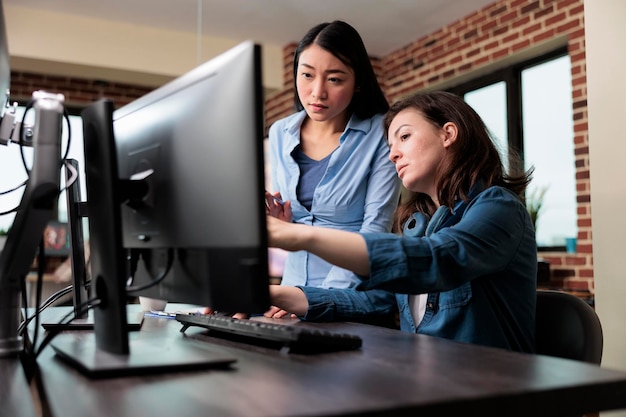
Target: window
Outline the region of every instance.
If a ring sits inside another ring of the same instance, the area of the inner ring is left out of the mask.
[[[30,168],[32,161],[32,149],[25,147],[21,150],[19,144],[11,142],[5,146],[0,145],[0,164],[2,168],[0,178],[0,201],[0,212],[6,212],[18,207],[25,187],[19,188],[12,192],[5,193],[27,180],[27,174],[22,157],[23,153],[25,164]],[[86,198],[86,191],[84,169],[84,159],[82,129],[82,120],[80,116],[70,114],[69,118],[71,133],[70,147],[68,157],[77,160],[79,168],[79,180],[81,187],[81,195],[83,202]],[[53,220],[67,222],[67,212],[66,193],[62,190],[58,200],[58,218]],[[12,224],[15,217],[15,212],[0,216],[0,230],[8,230]],[[67,122],[63,119],[62,130],[62,138],[61,151],[62,155],[66,152],[68,141],[68,129]],[[26,115],[25,124],[34,124],[35,109],[30,109]],[[16,120],[21,121],[24,114],[25,106],[18,106],[16,113]],[[61,189],[65,189],[65,169],[61,169],[59,174],[61,179]],[[86,235],[88,229],[84,227]]]
[[[575,160],[573,136],[572,92],[570,59],[565,50],[559,50],[528,62],[501,70],[451,89],[455,93],[460,95],[480,114],[490,131],[506,165],[509,150],[516,152],[522,158],[526,169],[534,166],[534,175],[526,195],[528,201],[533,202],[542,195],[542,204],[536,224],[536,237],[539,250],[564,250],[566,238],[577,236],[577,222]]]

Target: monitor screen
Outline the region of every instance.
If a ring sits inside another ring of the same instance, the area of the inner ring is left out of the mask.
[[[44,236],[43,243],[44,253],[46,256],[65,257],[70,256],[70,236],[68,223],[53,220],[48,222],[44,230]]]
[[[111,353],[142,355],[137,349],[128,348],[132,343],[126,330],[127,279],[133,274],[132,288],[141,287],[167,272],[158,286],[133,294],[151,296],[177,302],[209,306],[222,311],[261,313],[269,308],[269,279],[264,197],[263,110],[260,46],[252,42],[244,42],[141,98],[115,111],[111,100],[99,100],[82,113],[85,145],[85,166],[91,257],[92,297],[99,301],[94,311],[95,347]],[[62,342],[53,342],[56,352],[71,361],[82,361],[75,353],[75,346],[65,353]],[[139,260],[135,274],[129,271],[128,258]]]
[[[169,249],[173,249],[174,262],[171,269],[171,278],[167,278],[158,286],[143,292],[146,296],[210,306],[223,311],[248,311],[263,312],[268,307],[267,298],[261,297],[268,282],[257,278],[268,276],[264,203],[263,104],[260,74],[260,47],[251,43],[243,43],[177,80],[114,112],[113,124],[120,179],[137,178],[147,186],[145,194],[124,196],[130,200],[121,206],[122,239],[124,248],[135,249],[144,255],[136,273],[135,286],[159,275],[167,265]]]

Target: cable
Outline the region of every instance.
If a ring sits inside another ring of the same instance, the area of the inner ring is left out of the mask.
[[[72,284],[52,294],[37,310],[34,314],[22,322],[18,330],[19,334],[22,335],[32,320],[39,316],[39,315],[43,310],[51,305],[60,298],[65,295],[70,293],[73,289]],[[98,299],[95,298],[87,301],[76,308],[78,315],[100,304]],[[58,321],[61,323],[71,316],[70,322],[76,318],[75,310],[70,312]],[[52,337],[46,336],[39,347],[39,351],[46,345],[47,345]],[[39,354],[25,347],[26,356],[36,356]],[[56,334],[55,331],[48,331]],[[34,342],[32,346],[35,346]]]
[[[52,330],[48,331],[45,337],[37,349],[34,353],[34,359],[36,359],[41,352],[52,340],[56,335],[60,333],[60,330]],[[86,301],[77,307],[78,315],[80,315],[101,304],[101,300],[97,298],[93,298]],[[66,324],[72,321],[77,316],[74,311],[71,311],[58,321],[61,324]]]
[[[19,209],[19,206],[16,207],[10,210],[4,212],[0,212],[0,215],[5,215],[15,212]]]
[[[134,293],[142,291],[160,283],[166,277],[170,270],[173,264],[174,259],[173,250],[171,248],[167,250],[168,255],[167,258],[167,263],[165,269],[155,278],[146,284],[138,286],[128,286],[126,289],[127,294],[132,296],[139,295]]]
[[[30,171],[27,165],[23,150],[23,132],[22,127],[24,124],[26,114],[30,108],[32,108],[34,102],[31,98],[27,104],[23,113],[21,122],[17,125],[20,149],[20,153],[24,169],[29,177]],[[24,186],[28,183],[28,177],[23,183],[17,186],[12,189],[5,191],[0,194],[1,195],[7,194],[16,190]],[[19,205],[7,211],[0,212],[0,216],[9,214],[15,212],[19,209]]]
[[[52,305],[61,298],[66,295],[73,291],[73,287],[74,286],[70,285],[57,291],[48,297],[39,307],[33,315],[24,319],[18,328],[18,334],[22,335],[25,330],[30,323],[35,317],[35,315],[41,314],[46,308]]]
[[[22,126],[24,125],[26,114],[33,106],[33,100],[29,100],[22,116],[22,120],[18,127],[19,131],[18,133],[21,159],[26,172],[30,177],[30,169],[28,168],[23,149],[24,144],[23,137]],[[68,140],[64,155],[61,161],[61,168],[64,164],[69,167],[70,165],[67,160],[69,154],[71,142],[71,127],[68,110],[64,106],[64,118],[68,127]],[[73,184],[79,175],[76,170],[70,167],[70,171],[72,172],[72,176],[66,185],[64,189],[59,191],[59,194]],[[28,182],[28,178],[20,184],[11,189],[0,192],[0,195],[5,195],[15,191],[27,185]],[[11,209],[0,213],[0,216],[7,215],[15,212],[19,209],[19,205]]]
[[[67,160],[69,153],[71,142],[71,126],[69,117],[69,113],[66,107],[64,105],[64,118],[67,124],[68,128],[68,137],[67,144],[64,155],[62,159],[62,164]]]
[[[43,282],[43,277],[45,270],[45,265],[44,244],[43,237],[40,241],[38,257],[37,274],[38,274],[37,279],[36,294],[35,305],[38,311],[40,305],[42,292]],[[32,346],[36,346],[39,333],[40,318],[39,314],[35,314],[35,328],[32,342]]]
[[[24,312],[25,310],[24,316],[26,319],[28,302],[26,287],[26,277],[22,277],[20,281],[21,291],[22,304],[24,307]],[[23,340],[23,351],[25,352],[25,356],[28,356],[29,348],[26,337],[24,337]]]
[[[28,179],[27,179],[22,182],[22,183],[11,189],[4,191],[0,192],[0,195],[5,195],[15,191],[22,187],[26,185],[28,181]]]
[[[23,365],[29,381],[33,378],[34,373],[37,369],[37,364],[36,359],[41,348],[49,343],[49,332],[45,337],[40,348],[36,350],[38,336],[40,324],[39,321],[41,312],[59,298],[72,290],[71,285],[57,292],[48,298],[44,303],[40,305],[40,301],[41,295],[39,290],[36,303],[37,307],[35,313],[23,321],[18,328],[18,334],[23,335],[31,321],[35,319],[35,325],[33,338],[31,344],[27,343],[28,337],[26,336],[23,337],[24,343],[23,352],[24,350],[23,361]],[[25,279],[22,280],[23,286],[22,292],[24,305],[28,305],[27,301],[25,285]],[[43,279],[43,267],[38,267],[38,285]],[[41,259],[39,261],[41,266]]]
[[[8,194],[10,192],[16,191],[17,189],[22,187],[26,185],[28,181],[28,179],[26,179],[23,183],[12,189],[4,192],[0,193],[0,195]],[[9,214],[15,212],[19,209],[19,205],[9,210],[2,212],[0,212],[0,216]]]
[[[75,183],[78,177],[78,172],[70,162],[69,160],[65,159],[63,160],[64,164],[67,169],[71,172],[71,176],[66,182],[66,184],[64,190],[66,190]]]
[[[5,195],[18,190],[19,189],[25,186],[28,182],[28,178],[25,180],[20,184],[11,189],[0,192],[0,195]],[[15,212],[19,207],[19,205],[7,211],[1,212],[0,211],[0,216],[9,214]]]

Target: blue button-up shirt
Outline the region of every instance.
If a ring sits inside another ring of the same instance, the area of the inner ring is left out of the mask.
[[[301,111],[278,121],[271,126],[269,133],[269,148],[270,172],[273,192],[280,191],[283,200],[291,200],[294,222],[356,232],[390,232],[393,214],[399,200],[400,186],[393,163],[389,159],[389,149],[384,138],[382,127],[382,115],[377,115],[370,119],[362,120],[353,115],[340,138],[339,147],[331,154],[326,171],[314,191],[311,209],[307,210],[297,199],[296,191],[300,177],[300,168],[291,154],[300,143],[300,127],[307,113]],[[332,265],[316,256],[304,251],[288,253],[281,283],[285,285],[298,285],[328,288],[340,288],[353,287],[361,281],[353,272]]]
[[[458,341],[493,346],[525,352],[534,352],[535,311],[537,260],[534,230],[527,211],[517,196],[504,188],[493,186],[479,193],[468,203],[462,201],[456,204],[452,212],[445,207],[440,207],[426,227],[425,235],[412,237],[383,234],[364,234],[370,258],[370,274],[355,289],[323,291],[319,289],[301,287],[309,301],[309,310],[303,319],[323,321],[356,319],[368,315],[383,314],[393,310],[395,303],[400,311],[400,324],[402,330],[452,339]],[[425,315],[417,327],[409,306],[409,294],[428,293]]]

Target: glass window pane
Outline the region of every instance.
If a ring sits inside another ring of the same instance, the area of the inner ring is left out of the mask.
[[[576,187],[575,180],[575,158],[573,140],[573,123],[570,61],[569,56],[564,56],[522,71],[522,97],[524,158],[526,167],[535,166],[534,178],[526,196],[537,195],[542,189],[546,189],[536,227],[537,240],[538,246],[565,246],[565,237],[577,237]]]
[[[32,148],[25,147],[21,150],[19,144],[11,142],[4,146],[0,146],[0,165],[2,169],[0,177],[0,194],[16,187],[27,179],[27,175],[22,158],[22,153],[29,169],[32,164]],[[79,164],[79,179],[81,187],[81,195],[83,202],[86,198],[86,191],[84,169],[84,158],[82,128],[82,120],[80,116],[70,115],[71,137],[68,158],[76,159]],[[19,205],[24,189],[22,187],[12,192],[0,195],[0,212],[5,212],[15,208]],[[59,196],[59,221],[67,221],[66,194],[63,190]],[[15,212],[0,216],[0,230],[7,230],[12,224],[15,217]],[[61,151],[63,155],[66,151],[68,142],[68,128],[66,120],[63,120],[62,129],[62,140]],[[35,109],[31,109],[26,115],[25,124],[31,126],[34,122]],[[19,106],[16,111],[16,120],[21,122],[24,114],[25,107]],[[61,189],[65,188],[65,168],[59,170],[61,181]]]
[[[506,84],[502,81],[485,87],[469,92],[464,95],[464,99],[482,118],[491,134],[494,141],[500,153],[505,169],[508,169],[508,142],[506,92]]]
[[[4,213],[16,208],[19,204],[25,187],[15,188],[26,181],[28,177],[24,162],[29,169],[32,163],[32,149],[27,147],[21,148],[17,143],[9,142],[5,145],[0,146],[0,165],[2,169],[0,177],[0,191],[2,194],[0,197],[0,212]],[[5,215],[0,216],[0,230],[8,230],[12,224],[16,213],[10,213]],[[17,107],[15,115],[15,120],[21,122],[24,114],[24,107]],[[34,115],[34,111],[29,111],[27,118],[23,121],[27,125],[33,123]]]

